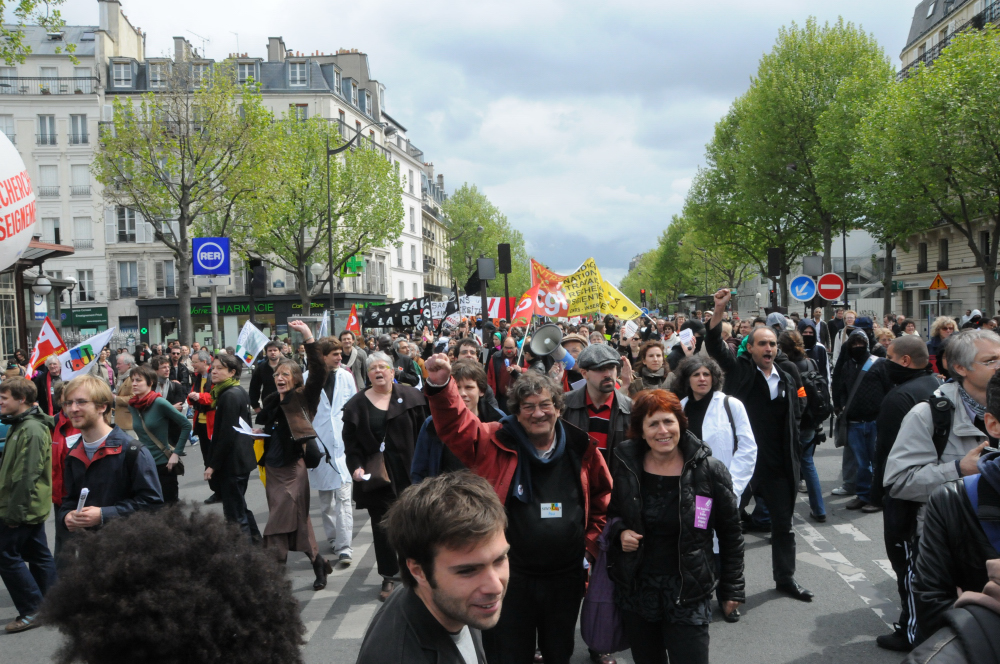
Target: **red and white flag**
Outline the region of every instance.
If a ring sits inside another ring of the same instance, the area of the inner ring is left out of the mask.
[[[58,356],[69,351],[58,333],[49,317],[46,317],[43,322],[29,361],[30,366],[35,369],[42,365],[49,356],[54,355]]]
[[[523,327],[528,327],[535,312],[537,305],[537,299],[539,295],[540,284],[537,284],[526,291],[520,300],[516,309],[511,317],[510,328]]]
[[[356,334],[361,334],[361,327],[356,308],[356,304],[353,304],[346,324],[345,331],[350,331]]]

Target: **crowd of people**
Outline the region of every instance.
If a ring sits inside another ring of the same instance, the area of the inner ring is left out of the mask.
[[[234,353],[178,344],[103,351],[92,371],[64,383],[56,357],[33,375],[19,350],[0,381],[0,415],[8,430],[0,474],[0,574],[19,614],[4,629],[13,634],[49,621],[69,636],[65,653],[93,662],[110,647],[94,624],[71,611],[71,587],[99,593],[103,577],[81,574],[80,565],[171,523],[178,529],[177,547],[203,546],[266,562],[259,578],[270,607],[190,570],[218,595],[289,623],[290,592],[279,571],[293,550],[307,555],[320,591],[334,568],[353,564],[354,508],[369,512],[382,606],[367,629],[358,662],[569,663],[581,610],[600,619],[579,623],[592,661],[609,664],[627,647],[636,663],[708,662],[711,616],[737,623],[745,598],[744,532],[769,531],[774,589],[793,600],[812,602],[814,593],[797,582],[793,515],[798,493],[807,493],[810,519],[824,523],[828,516],[812,455],[829,436],[844,451],[838,496],[850,496],[846,509],[883,514],[886,551],[898,579],[902,611],[895,631],[878,637],[880,647],[919,655],[964,627],[954,608],[978,603],[958,592],[989,587],[988,561],[1000,556],[1000,452],[991,451],[1000,436],[1000,337],[979,312],[933,320],[925,340],[913,320],[887,315],[880,324],[851,310],[739,318],[721,289],[712,310],[625,322],[610,316],[588,322],[557,322],[567,359],[531,350],[531,330],[476,320],[361,337],[349,331],[317,340],[304,322],[289,323],[302,344],[269,340],[245,390],[239,382],[245,365]],[[179,504],[185,456],[200,444],[209,504],[220,503],[230,539],[198,532],[223,522]],[[268,513],[262,533],[244,497],[255,468],[264,484]],[[310,501],[318,499],[328,553],[320,548],[310,517]],[[287,654],[303,633],[299,624],[270,646]],[[44,529],[50,513],[55,513],[55,540],[50,550]]]

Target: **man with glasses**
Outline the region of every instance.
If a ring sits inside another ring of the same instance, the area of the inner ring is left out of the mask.
[[[191,383],[190,372],[188,368],[182,360],[182,350],[180,346],[175,346],[170,349],[169,359],[170,365],[169,378],[172,382],[181,386],[184,394],[190,392]]]
[[[885,493],[893,500],[910,501],[918,506],[914,534],[910,548],[910,583],[922,533],[926,504],[932,492],[941,485],[978,472],[977,463],[982,452],[991,442],[985,424],[988,385],[1000,362],[1000,337],[993,331],[969,329],[953,335],[946,350],[947,365],[956,382],[943,384],[930,400],[916,404],[904,418],[887,460],[884,481]],[[918,614],[915,643],[927,637]],[[935,428],[949,423],[947,439],[935,435]]]
[[[495,663],[531,662],[537,643],[546,664],[567,664],[571,658],[585,575],[583,557],[593,562],[598,555],[597,540],[605,525],[612,480],[605,460],[586,432],[559,419],[563,404],[563,392],[549,376],[524,371],[508,390],[508,405],[512,415],[499,422],[484,423],[465,405],[451,376],[451,363],[445,354],[436,354],[427,361],[426,393],[432,416],[442,440],[464,465],[491,482],[507,513],[510,550],[510,577],[504,610],[496,627],[483,635],[488,661]]]

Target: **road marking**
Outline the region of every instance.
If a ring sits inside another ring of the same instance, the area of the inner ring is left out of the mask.
[[[890,627],[893,627],[895,617],[899,615],[900,610],[894,602],[883,596],[867,578],[863,569],[857,568],[812,526],[804,521],[798,514],[793,514],[793,527],[798,533],[812,548],[859,596],[866,605],[873,610],[878,617]]]
[[[852,524],[835,524],[833,527],[838,533],[852,537],[855,542],[866,542],[871,541],[870,538]]]
[[[368,625],[378,606],[374,601],[369,603],[358,605],[350,605],[348,611],[345,615],[332,638],[336,640],[343,639],[363,639]]]
[[[884,572],[894,580],[898,580],[896,574],[892,567],[891,562],[887,559],[877,559],[872,561],[879,566]]]

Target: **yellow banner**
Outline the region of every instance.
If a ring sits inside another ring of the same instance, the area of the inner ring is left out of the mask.
[[[593,258],[588,258],[576,272],[565,277],[562,286],[569,304],[567,316],[569,317],[594,313],[601,311],[603,297],[602,278]]]
[[[641,310],[615,287],[607,281],[603,281],[603,296],[602,305],[600,311],[602,315],[612,314],[624,320],[632,320],[638,318],[641,314]]]

